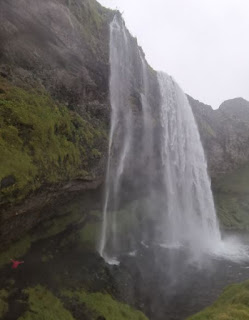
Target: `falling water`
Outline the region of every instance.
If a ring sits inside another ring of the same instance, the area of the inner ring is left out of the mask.
[[[226,257],[232,254],[237,260],[238,246],[233,243],[227,245],[221,239],[209,178],[207,172],[207,165],[198,130],[190,105],[184,93],[171,77],[164,73],[153,71],[155,86],[151,84],[151,72],[145,60],[142,52],[137,46],[127,30],[121,17],[116,14],[110,26],[110,82],[111,126],[110,130],[102,229],[99,250],[101,256],[110,263],[117,264],[120,255],[124,254],[135,255],[140,246],[159,246],[167,248],[185,248],[192,257],[199,259],[204,254],[213,254]],[[151,101],[156,94],[157,99],[152,108]],[[242,248],[239,254],[243,256],[244,252]]]
[[[199,135],[198,129],[194,119],[193,113],[186,96],[180,88],[171,77],[164,73],[159,72],[158,78],[161,94],[161,106],[162,138],[163,139],[162,146],[163,151],[162,156],[166,198],[165,201],[166,213],[164,223],[164,245],[174,246],[183,245],[190,247],[196,255],[200,251],[213,250],[221,240],[209,179],[207,172],[207,165]]]
[[[128,68],[130,56],[130,51],[127,31],[122,20],[120,22],[116,15],[110,26],[110,63],[111,67],[110,86],[111,116],[111,126],[109,138],[109,146],[106,179],[106,191],[104,203],[102,231],[99,251],[101,255],[111,263],[116,263],[113,253],[117,251],[116,224],[116,212],[118,205],[121,178],[127,163],[126,158],[129,153],[132,139],[132,112],[129,101],[131,80],[130,78],[131,72]],[[111,241],[111,255],[105,252],[107,240]]]

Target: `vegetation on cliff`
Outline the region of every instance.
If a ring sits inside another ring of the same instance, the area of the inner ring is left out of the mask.
[[[28,295],[28,310],[22,316],[17,319],[20,320],[43,320],[41,319],[54,320],[58,319],[63,320],[72,320],[74,319],[70,312],[64,308],[60,300],[52,294],[52,293],[41,286],[37,286],[33,288],[28,288],[24,290],[24,293]]]
[[[241,284],[230,285],[226,288],[223,293],[215,303],[211,306],[207,308],[203,311],[193,316],[188,318],[188,320],[245,320],[249,320],[249,281]]]
[[[67,297],[72,301],[75,300],[77,304],[85,305],[88,309],[92,311],[92,318],[90,319],[96,320],[100,319],[117,320],[123,320],[127,319],[132,320],[146,320],[147,318],[142,312],[135,310],[126,304],[115,301],[110,295],[101,293],[100,292],[94,293],[88,293],[83,290],[77,291],[64,291],[63,295]]]
[[[245,230],[249,230],[249,214],[248,216],[249,209],[249,165],[248,163],[233,172],[222,177],[215,182],[214,187],[214,192],[217,211],[220,220],[223,227],[227,229]]]
[[[8,305],[7,301],[8,293],[5,289],[1,289],[0,292],[0,319],[2,319],[7,312],[8,310]]]
[[[60,209],[60,214],[50,219],[45,220],[39,224],[40,225],[27,233],[20,239],[13,243],[4,250],[0,252],[0,269],[10,263],[10,259],[22,259],[32,248],[38,242],[42,240],[50,239],[64,233],[74,225],[77,226],[71,236],[66,236],[62,238],[57,247],[64,247],[68,245],[68,243],[75,242],[83,250],[95,250],[100,230],[101,222],[101,215],[99,211],[91,210],[85,212],[86,208],[82,209],[82,204],[86,205],[83,197],[82,201],[73,200]],[[43,262],[45,262],[53,257],[50,250],[47,252],[43,252],[40,258]]]
[[[80,204],[78,209],[74,208],[74,214],[63,215],[45,222],[28,234],[25,241],[17,243],[0,255],[0,265],[1,271],[0,286],[5,289],[0,290],[0,318],[24,320],[58,319],[77,320],[98,320],[102,319],[115,320],[131,319],[136,320],[147,320],[146,316],[141,312],[128,305],[127,296],[123,297],[118,293],[116,280],[102,258],[97,254],[93,248],[96,243],[95,227],[100,221],[99,212],[94,210],[82,215],[82,209]],[[11,257],[26,261],[20,268],[13,270],[9,261]],[[67,212],[71,206],[60,209]]]
[[[105,319],[112,320],[123,320],[127,319],[132,320],[145,320],[148,318],[141,312],[133,309],[127,305],[113,299],[110,295],[99,293],[88,293],[85,291],[76,291],[72,292],[68,291],[64,291],[62,296],[67,297],[65,305],[62,301],[63,299],[57,297],[49,290],[42,286],[38,285],[37,286],[24,289],[22,293],[27,299],[25,299],[21,302],[26,305],[26,311],[17,320],[40,320],[44,319],[49,320],[54,320],[58,319],[63,320],[74,320],[80,318],[73,316],[69,309],[77,307],[79,311],[78,313],[84,314],[84,319],[91,320]],[[70,308],[68,309],[64,306],[66,305]]]
[[[107,139],[107,134],[105,128],[98,127],[92,124],[90,119],[83,119],[74,112],[70,111],[65,107],[57,103],[44,91],[32,89],[22,89],[14,86],[4,79],[0,77],[0,181],[1,183],[0,204],[8,202],[14,202],[22,199],[32,191],[45,184],[57,183],[63,181],[76,178],[88,178],[93,176],[93,169],[100,158]]]

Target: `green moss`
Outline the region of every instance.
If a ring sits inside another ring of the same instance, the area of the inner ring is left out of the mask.
[[[0,204],[8,202],[15,202],[22,199],[32,191],[35,190],[45,183],[55,183],[76,178],[91,176],[91,171],[100,157],[103,149],[107,140],[106,130],[93,124],[87,119],[83,120],[80,116],[55,102],[49,95],[44,92],[36,90],[26,90],[19,88],[13,86],[4,79],[0,77],[0,88],[3,92],[0,97],[0,180],[10,176],[14,178],[14,182],[10,185],[0,189]]]
[[[218,191],[220,191],[228,193],[238,193],[242,194],[246,193],[249,194],[249,163],[248,163],[231,173],[226,175],[225,177],[220,179],[216,182],[215,186]]]
[[[95,250],[99,236],[101,232],[102,220],[102,212],[97,210],[93,210],[89,212],[88,212],[83,219],[86,219],[86,221],[83,225],[83,227],[82,227],[69,237],[67,239],[63,239],[61,243],[62,247],[68,243],[72,242],[76,242],[78,245],[83,247],[83,249],[91,249]],[[82,213],[80,210],[80,217],[78,218],[82,217]]]
[[[81,30],[83,38],[89,43],[89,47],[93,54],[97,57],[102,58],[103,54],[108,55],[108,51],[106,45],[103,41],[103,32],[105,32],[106,24],[107,19],[109,14],[112,14],[110,10],[103,7],[95,0],[85,0],[82,6],[79,6],[78,2],[74,0],[70,0],[70,11],[73,13],[80,23],[82,27]]]
[[[24,312],[26,313],[17,319],[19,320],[72,320],[74,319],[70,312],[66,310],[60,300],[42,286],[37,286],[33,288],[24,289],[24,293],[28,294],[28,311]]]
[[[215,198],[216,206],[218,215],[223,227],[227,229],[235,229],[240,230],[249,229],[249,198],[243,198],[243,195],[239,195],[227,193],[216,193]]]
[[[54,218],[44,222],[31,232],[23,237],[18,241],[11,245],[9,248],[2,252],[0,252],[0,268],[6,264],[10,263],[10,259],[14,259],[19,258],[23,256],[27,253],[30,248],[32,243],[38,240],[45,239],[56,235],[62,232],[71,224],[76,222],[80,220],[82,216],[82,211],[79,207],[79,204],[72,204],[72,207],[67,208],[69,211],[65,214],[61,216]],[[42,260],[43,262],[51,259],[51,255],[47,256],[42,256]]]
[[[82,243],[84,247],[87,247],[91,249],[95,249],[101,229],[101,222],[99,221],[89,221],[79,232],[79,241],[81,245]]]
[[[62,232],[71,224],[79,220],[81,216],[81,214],[80,213],[76,211],[76,212],[69,213],[59,217],[55,217],[55,218],[44,222],[39,228],[39,230],[36,230],[32,235],[32,241],[35,241],[41,239],[45,239],[56,235]]]
[[[31,244],[31,240],[29,236],[25,236],[20,240],[10,246],[7,250],[0,253],[0,268],[6,264],[10,263],[10,259],[14,259],[22,257],[30,248]]]
[[[226,228],[233,229],[249,229],[249,168],[249,164],[247,164],[230,174],[228,174],[223,178],[221,178],[214,183],[214,195],[216,206],[217,212],[222,225]]]
[[[101,316],[108,320],[123,320],[127,319],[132,320],[146,320],[147,318],[141,311],[135,310],[128,305],[117,301],[113,299],[110,295],[106,294],[99,293],[88,293],[84,291],[78,291],[74,292],[68,291],[64,291],[62,295],[72,298],[77,298],[79,303],[83,304],[92,311],[94,316],[93,320],[97,320],[99,316]]]
[[[7,304],[8,293],[5,289],[1,289],[3,290],[0,290],[0,319],[7,313],[8,309],[8,302]]]
[[[245,282],[246,283],[232,285],[227,287],[219,298],[212,306],[207,308],[203,311],[195,315],[188,318],[188,320],[245,320],[249,319],[249,281]]]

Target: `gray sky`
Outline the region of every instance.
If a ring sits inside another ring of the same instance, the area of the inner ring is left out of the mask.
[[[98,0],[102,5],[112,8],[117,8],[122,12],[128,28],[132,34],[138,38],[138,42],[144,50],[147,60],[154,69],[164,71],[173,76],[186,93],[203,102],[211,105],[215,109],[225,100],[237,97],[242,97],[249,100],[249,0],[128,0]]]

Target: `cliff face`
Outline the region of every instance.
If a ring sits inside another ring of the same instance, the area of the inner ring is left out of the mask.
[[[25,319],[34,314],[30,301],[35,301],[35,309],[43,314],[51,304],[56,305],[58,310],[50,310],[55,318],[67,317],[77,319],[92,319],[92,311],[97,319],[108,318],[113,309],[118,311],[118,318],[145,319],[141,314],[120,305],[105,295],[89,295],[83,290],[105,291],[117,299],[148,310],[142,303],[143,290],[151,295],[151,283],[137,277],[140,272],[131,264],[131,274],[129,269],[106,268],[104,261],[94,251],[101,224],[101,187],[105,174],[110,112],[108,86],[109,80],[109,24],[113,17],[113,12],[103,8],[94,0],[1,0],[0,5],[0,217],[0,250],[14,242],[7,250],[0,253],[0,268],[5,268],[0,281],[2,287],[14,292],[9,299],[11,307],[8,312],[8,291],[0,290],[0,317],[6,313],[8,319],[17,318],[25,313]],[[249,103],[242,99],[228,100],[217,111],[189,97],[199,128],[210,170],[218,214],[223,226],[230,228],[249,228],[249,151],[247,147],[249,136]],[[141,70],[141,51],[135,39],[130,36],[132,50],[130,68],[132,74],[130,102],[135,115],[136,135],[141,137],[141,91],[143,84]],[[148,99],[153,109],[153,125],[156,132],[160,123],[157,108],[159,95],[156,74],[146,63],[149,75],[150,90]],[[24,273],[11,274],[6,266],[12,257],[29,261],[25,266]],[[134,174],[143,176],[147,164],[142,163]],[[76,293],[68,292],[68,296],[62,297],[61,292],[66,288],[75,289]],[[133,291],[134,279],[141,282],[141,298],[137,286]],[[124,185],[129,189],[129,182],[134,176],[132,172]],[[133,155],[139,159],[139,149],[136,145]],[[39,295],[48,296],[48,301],[40,302]],[[163,300],[157,299],[156,306],[164,305]],[[95,304],[96,300],[101,301],[101,309]],[[155,159],[161,157],[157,147]],[[67,306],[58,305],[58,298]],[[149,264],[148,275],[153,275]],[[155,293],[160,293],[156,282]],[[84,289],[78,293],[80,283]],[[145,266],[142,254],[140,263]]]
[[[3,1],[1,3],[1,11],[0,16],[1,20],[0,35],[1,42],[0,61],[1,74],[8,77],[16,85],[27,85],[43,87],[55,98],[67,104],[70,109],[77,110],[81,112],[90,110],[93,103],[101,110],[101,104],[106,104],[108,95],[108,62],[109,50],[108,46],[109,28],[109,23],[113,16],[112,12],[102,7],[94,0],[75,0],[69,1],[65,0],[25,1]]]
[[[55,198],[66,193],[95,188],[103,182],[105,173],[110,111],[108,87],[109,81],[109,24],[115,13],[102,7],[94,0],[32,0],[25,1],[3,0],[0,4],[0,17],[1,21],[0,32],[0,134],[0,202],[1,236],[8,237],[14,220],[18,222],[15,228],[29,228],[38,221],[44,209],[45,198],[47,206]],[[214,186],[219,189],[216,178],[224,176],[245,164],[249,159],[249,151],[247,144],[249,137],[249,121],[248,102],[242,99],[236,99],[225,102],[219,109],[215,110],[189,97],[199,128]],[[142,76],[140,70],[141,59],[136,39],[131,37],[133,51],[131,64],[132,76],[132,87],[131,102],[134,107],[133,111],[137,116],[137,130],[139,134],[140,122]],[[156,111],[158,103],[158,86],[155,72],[147,64],[150,84],[150,103]],[[31,215],[36,218],[29,225],[26,218]]]
[[[233,171],[237,168],[249,161],[249,149],[247,148],[249,141],[249,102],[241,98],[232,99],[224,102],[217,110],[213,110],[211,107],[189,97],[189,100],[193,110],[199,129],[203,145],[206,155],[208,163],[210,174],[213,178],[226,174]]]
[[[30,191],[35,190],[46,184],[56,183],[80,178],[90,180],[103,179],[105,167],[105,157],[107,142],[109,115],[108,86],[109,68],[108,64],[109,50],[108,44],[109,30],[109,23],[113,16],[112,12],[102,7],[95,1],[78,1],[48,0],[42,1],[2,1],[0,5],[0,17],[1,21],[0,32],[1,46],[0,51],[1,145],[2,152],[0,161],[1,175],[0,173],[1,193],[0,205],[24,198]]]
[[[5,0],[0,3],[0,16],[1,20],[0,33],[1,44],[0,53],[0,146],[1,150],[0,161],[0,239],[2,244],[9,240],[13,240],[43,219],[51,215],[46,213],[52,202],[73,193],[95,188],[103,183],[105,174],[110,112],[109,95],[109,25],[115,13],[102,7],[94,0],[82,0],[9,1]],[[141,88],[143,84],[143,77],[141,69],[141,56],[143,52],[138,46],[136,39],[129,35],[132,55],[130,63],[132,88],[130,99],[133,112],[136,116],[136,135],[141,133]],[[156,73],[146,63],[151,91],[148,96],[153,110],[157,110],[159,94]]]
[[[102,7],[95,0],[82,0],[8,1],[3,0],[0,4],[0,17],[1,21],[0,32],[0,190],[0,239],[1,245],[16,239],[43,219],[50,216],[49,206],[53,201],[60,202],[78,192],[95,188],[104,181],[110,109],[108,95],[109,63],[109,23],[113,16],[113,12]]]
[[[249,164],[249,151],[248,147],[249,139],[249,102],[241,98],[232,99],[224,102],[217,110],[213,110],[211,107],[189,97],[190,102],[198,125],[209,168],[218,215],[222,225],[226,228],[245,229],[249,229],[249,172],[248,168]]]

